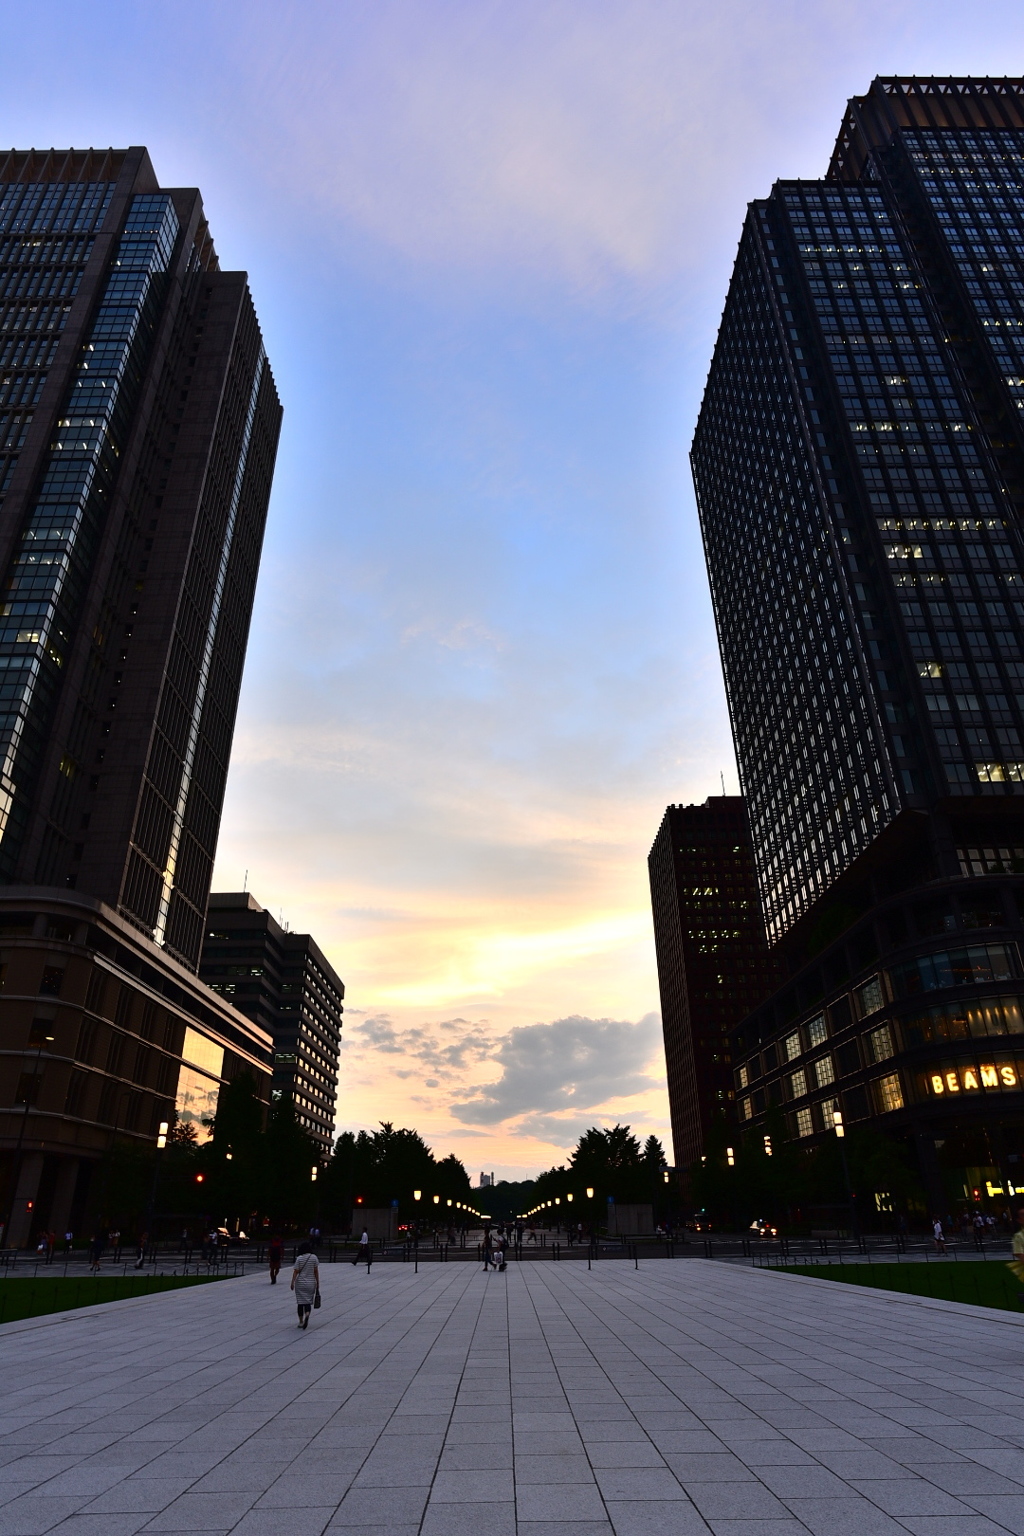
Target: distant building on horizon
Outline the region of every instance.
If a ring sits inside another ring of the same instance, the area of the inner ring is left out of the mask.
[[[295,933],[280,925],[249,893],[211,893],[199,976],[214,991],[273,1037],[272,1100],[289,1099],[300,1124],[317,1140],[326,1158],[333,1148],[345,987],[342,981],[309,934]]]
[[[781,181],[748,211],[693,444],[692,463],[736,750],[769,940],[786,983],[733,1031],[738,1119],[757,1128],[773,1104],[787,1115],[791,1136],[808,1146],[833,1132],[835,1113],[902,1139],[915,1154],[931,1201],[944,1212],[956,1200],[1009,1196],[1024,1150],[1024,967],[1024,257],[1024,80],[882,78],[849,103],[825,180]]]
[[[159,1123],[177,1115],[203,1135],[222,1083],[244,1069],[268,1093],[270,1038],[195,979],[282,412],[244,272],[221,272],[198,190],[161,188],[145,148],[0,152],[0,985],[0,1214],[4,1244],[22,1244],[34,1227],[78,1228],[89,1208],[91,1170],[112,1148],[151,1148]]]
[[[668,807],[648,858],[675,1165],[683,1173],[704,1154],[707,1135],[716,1116],[725,1116],[734,1098],[729,1032],[769,991],[771,972],[744,804],[740,796],[711,797],[702,805]]]

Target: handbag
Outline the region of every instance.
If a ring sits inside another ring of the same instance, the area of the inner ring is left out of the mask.
[[[317,1288],[313,1302],[314,1309],[319,1309],[321,1306],[321,1295],[318,1286]]]

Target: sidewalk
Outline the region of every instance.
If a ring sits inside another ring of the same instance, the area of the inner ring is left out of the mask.
[[[0,1417],[0,1535],[133,1536],[134,1532],[386,1536],[790,1536],[995,1536],[1024,1524],[1024,1318],[733,1266],[652,1262],[645,1266],[530,1265],[487,1276],[465,1266],[323,1267],[324,1305],[304,1334],[297,1329],[287,1285],[270,1286],[263,1275],[0,1327],[5,1392]]]

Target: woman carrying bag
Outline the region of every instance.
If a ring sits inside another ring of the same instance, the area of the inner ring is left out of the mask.
[[[318,1262],[309,1242],[305,1242],[297,1249],[291,1281],[291,1290],[295,1293],[298,1315],[298,1327],[305,1329],[308,1325],[311,1308],[320,1304]]]

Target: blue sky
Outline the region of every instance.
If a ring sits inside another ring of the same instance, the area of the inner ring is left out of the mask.
[[[93,4],[5,5],[0,140],[16,146],[146,143],[163,184],[200,185],[223,266],[247,270],[286,411],[214,887],[249,886],[263,903],[317,937],[349,984],[340,1124],[410,1123],[472,1166],[521,1176],[558,1160],[586,1124],[623,1117],[644,1131],[667,1132],[645,858],[667,802],[700,800],[736,782],[686,457],[745,206],[780,177],[823,175],[847,99],[879,73],[1018,73],[1024,70],[1020,5],[928,3],[671,3],[665,0],[423,0]]]

